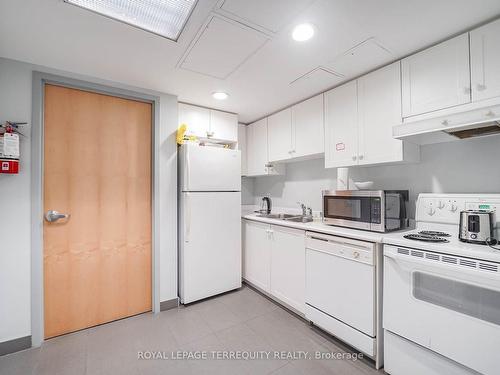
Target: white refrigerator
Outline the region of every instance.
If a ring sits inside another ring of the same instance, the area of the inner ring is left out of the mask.
[[[181,303],[189,303],[241,287],[241,158],[240,151],[214,147],[187,144],[179,147],[179,185],[180,189],[179,212],[179,292]]]

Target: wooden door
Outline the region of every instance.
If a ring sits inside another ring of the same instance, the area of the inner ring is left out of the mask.
[[[357,86],[356,81],[351,81],[326,93],[324,98],[325,102],[325,167],[327,168],[357,165],[358,145],[358,127]]]
[[[470,32],[471,77],[472,89],[472,98],[473,102],[500,96],[500,19],[483,26]]]
[[[402,101],[403,117],[407,117],[454,106],[470,102],[469,40],[467,33],[459,36],[401,60],[402,72]]]
[[[286,109],[268,117],[268,140],[269,160],[270,162],[286,160],[293,157],[292,135],[291,120],[291,108]]]
[[[293,157],[303,157],[324,154],[324,112],[323,93],[296,105],[292,109],[292,121],[293,129],[292,133],[293,139],[294,149]]]
[[[44,211],[53,210],[70,214],[70,218],[52,222],[44,221],[44,289],[45,337],[48,338],[151,310],[151,240],[152,236],[151,175],[152,104],[58,86],[46,85],[45,90],[44,131]]]
[[[401,108],[400,63],[397,62],[362,77],[358,79],[359,151],[359,165],[401,161],[403,157],[403,148],[402,141],[393,138],[392,131],[393,126],[400,125],[402,121]]]

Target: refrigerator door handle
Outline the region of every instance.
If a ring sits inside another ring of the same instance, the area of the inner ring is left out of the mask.
[[[188,243],[189,241],[190,233],[191,213],[191,209],[189,201],[189,193],[185,193],[185,216],[184,221],[185,229],[184,238],[184,242]]]

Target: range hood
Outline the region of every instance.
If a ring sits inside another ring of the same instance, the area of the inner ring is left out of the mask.
[[[428,114],[417,120],[405,119],[402,125],[393,126],[393,138],[404,140],[421,145],[439,143],[471,138],[496,135],[500,134],[500,104],[473,109],[466,111],[461,111],[465,108],[457,107],[455,109],[447,110],[447,115],[442,110],[440,115],[434,114]]]

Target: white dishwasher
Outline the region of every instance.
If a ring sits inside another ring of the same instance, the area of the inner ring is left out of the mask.
[[[306,318],[313,323],[373,358],[376,354],[377,315],[376,282],[376,248],[374,243],[327,235],[311,232],[306,233]]]

